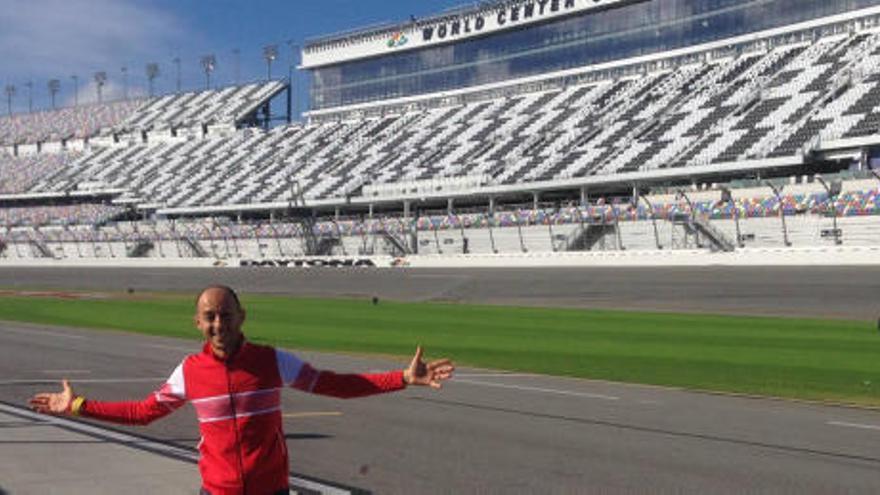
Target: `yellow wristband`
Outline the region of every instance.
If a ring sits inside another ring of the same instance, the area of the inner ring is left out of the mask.
[[[82,396],[78,396],[72,401],[71,406],[71,414],[75,416],[80,416],[80,411],[86,399]]]

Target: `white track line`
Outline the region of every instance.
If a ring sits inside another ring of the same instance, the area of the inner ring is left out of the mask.
[[[178,351],[187,353],[198,352],[198,349],[177,346],[157,344],[139,344],[140,347],[156,348],[157,349]]]
[[[81,340],[88,340],[88,337],[57,332],[43,330],[33,329],[28,330],[7,328],[0,329],[0,334],[6,332],[30,335],[39,335],[72,339]]]
[[[521,373],[455,373],[455,377],[466,378],[496,377],[532,377],[537,376],[533,374]]]
[[[505,384],[455,378],[453,381],[457,383],[463,383],[472,385],[511,389],[534,392],[579,397],[615,401],[620,399],[619,397],[601,394],[578,392],[563,390],[536,387]]]
[[[832,421],[828,421],[827,424],[833,426],[861,429],[880,431],[880,425],[875,425],[852,423]]]
[[[165,382],[169,378],[165,376],[166,377],[152,378],[147,377],[143,378],[126,378],[104,379],[75,379],[71,380],[74,385],[86,383],[153,383],[160,384]],[[40,379],[22,379],[0,380],[0,386],[19,385],[33,385],[44,384],[57,381],[56,379],[48,378]]]
[[[19,417],[23,416],[43,424],[47,423],[65,428],[78,433],[94,436],[114,441],[123,444],[133,444],[144,449],[178,459],[187,459],[193,462],[198,462],[198,453],[187,449],[139,437],[60,417],[38,414],[27,409],[8,406],[0,403],[0,411]],[[292,489],[303,488],[323,494],[336,495],[351,495],[350,491],[321,483],[296,477],[290,475],[289,480]]]
[[[287,418],[305,418],[318,417],[343,416],[343,413],[338,411],[330,411],[326,412],[308,412],[290,413],[286,413],[282,414],[282,417]]]

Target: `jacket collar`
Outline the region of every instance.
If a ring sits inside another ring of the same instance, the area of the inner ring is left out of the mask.
[[[236,360],[241,355],[247,351],[251,346],[243,334],[241,344],[235,353],[225,358],[220,358],[215,355],[209,343],[207,342],[203,343],[202,353],[217,361],[225,363],[230,363]]]

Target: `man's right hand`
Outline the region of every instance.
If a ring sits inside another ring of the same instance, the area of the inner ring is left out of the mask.
[[[70,413],[71,404],[76,397],[67,379],[62,380],[62,381],[62,391],[54,393],[39,393],[33,396],[29,402],[30,407],[35,411],[39,413],[61,415]]]

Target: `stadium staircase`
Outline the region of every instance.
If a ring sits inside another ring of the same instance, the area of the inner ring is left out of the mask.
[[[33,238],[29,240],[29,243],[33,248],[37,254],[37,257],[42,258],[55,258],[54,254],[48,247],[48,246],[38,239]]]
[[[141,239],[136,241],[135,245],[130,248],[127,254],[128,258],[144,258],[149,257],[152,250],[154,249],[155,245],[151,240]]]
[[[572,235],[568,238],[564,251],[591,251],[607,236],[614,236],[617,232],[617,227],[612,224],[592,224],[584,226],[578,227]]]
[[[325,235],[317,238],[314,247],[309,249],[308,255],[319,256],[329,256],[334,254],[333,251],[338,247],[342,247],[342,243],[341,238],[335,235]]]
[[[702,238],[707,239],[710,243],[710,248],[712,251],[733,252],[736,247],[735,243],[722,232],[718,229],[711,225],[707,218],[696,217],[691,221],[686,223],[689,229],[698,233]]]
[[[305,248],[305,255],[319,255],[320,251],[329,247],[332,251],[332,244],[319,237],[315,234],[316,226],[316,221],[314,217],[310,216],[303,216],[297,219],[301,227],[302,244]],[[323,255],[330,254],[328,253],[323,253]]]
[[[182,235],[181,239],[190,250],[195,257],[204,258],[209,257],[208,253],[205,250],[198,242],[191,237],[187,235]]]
[[[406,242],[400,239],[393,233],[386,229],[382,229],[381,232],[382,239],[385,241],[386,245],[393,256],[403,256],[409,254],[413,254],[411,249],[409,249]]]

